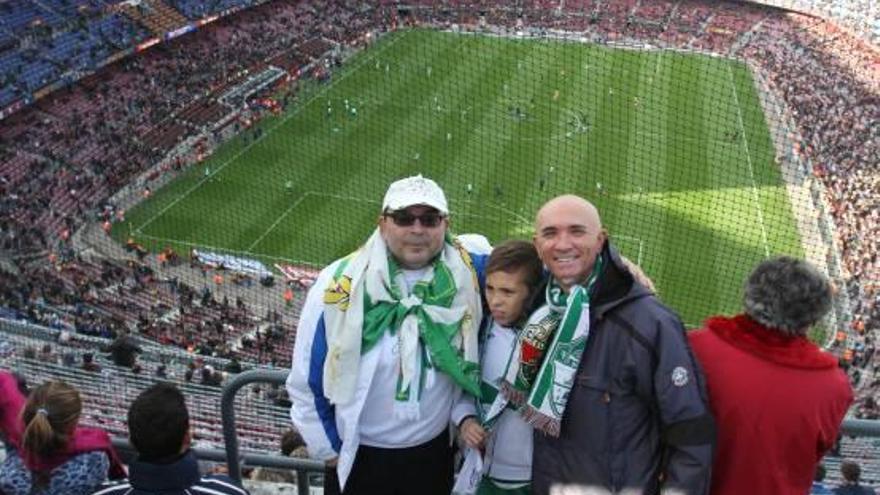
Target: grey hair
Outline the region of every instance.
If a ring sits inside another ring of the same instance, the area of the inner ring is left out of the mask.
[[[750,275],[745,285],[743,301],[745,313],[763,325],[777,330],[784,334],[794,336],[804,335],[807,329],[820,320],[830,309],[832,302],[832,289],[828,278],[806,261],[785,256],[766,260],[759,264]]]

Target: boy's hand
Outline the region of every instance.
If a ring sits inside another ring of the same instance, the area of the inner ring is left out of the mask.
[[[460,427],[460,436],[467,446],[478,450],[482,449],[487,435],[483,427],[472,417],[467,417],[462,423]]]

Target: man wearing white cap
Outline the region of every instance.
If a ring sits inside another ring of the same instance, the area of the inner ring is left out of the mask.
[[[452,407],[462,390],[479,395],[477,337],[482,316],[479,284],[486,255],[471,254],[448,231],[448,207],[444,193],[435,182],[420,175],[393,182],[385,195],[377,228],[361,248],[325,268],[309,292],[300,319],[287,387],[292,400],[291,419],[306,441],[311,457],[327,461],[324,494],[449,494],[452,487],[453,464],[448,431],[448,422],[464,419],[451,417]]]

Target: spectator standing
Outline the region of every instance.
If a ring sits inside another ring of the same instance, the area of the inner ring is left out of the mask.
[[[831,288],[827,278],[806,262],[788,257],[780,257],[761,262],[745,283],[744,313],[733,317],[713,317],[705,322],[705,329],[689,334],[695,354],[705,369],[711,407],[718,426],[718,450],[713,466],[712,495],[752,493],[783,495],[800,495],[809,492],[817,464],[836,441],[841,422],[854,397],[846,375],[838,367],[837,358],[823,351],[806,337],[807,331],[827,313],[831,306]]]
[[[481,334],[480,351],[482,400],[478,401],[466,393],[456,406],[457,416],[466,415],[459,425],[460,437],[468,448],[465,452],[465,460],[456,485],[456,493],[475,493],[479,495],[530,495],[533,429],[520,414],[516,402],[504,395],[506,374],[517,354],[518,336],[523,332],[536,295],[542,289],[543,267],[532,242],[518,240],[511,240],[496,246],[489,257],[486,267],[485,298],[491,317],[486,319]]]
[[[531,315],[528,327],[523,330],[521,357],[515,388],[527,395],[525,410],[535,428],[532,479],[533,494],[552,493],[560,485],[589,490],[597,487],[615,493],[628,490],[649,494],[664,492],[698,495],[708,492],[712,458],[714,427],[706,400],[702,372],[692,357],[680,319],[635,278],[612,246],[595,207],[582,198],[570,194],[552,199],[537,213],[534,242],[539,255],[551,274],[546,291],[546,304]]]
[[[78,427],[82,406],[80,396],[77,390],[61,381],[49,381],[34,389],[27,399],[22,394],[15,376],[0,371],[0,431],[7,446],[7,457],[0,467],[0,493],[7,495],[77,495],[89,493],[108,478],[118,479],[125,476],[124,469],[111,445],[109,435],[103,430]]]
[[[325,493],[449,494],[453,486],[453,460],[448,429],[453,407],[463,389],[479,397],[478,328],[483,314],[478,282],[482,272],[474,267],[473,257],[448,232],[448,209],[445,194],[434,181],[415,175],[392,183],[384,198],[376,229],[361,249],[323,269],[307,296],[298,328],[288,388],[292,402],[291,417],[313,457],[327,462]]]

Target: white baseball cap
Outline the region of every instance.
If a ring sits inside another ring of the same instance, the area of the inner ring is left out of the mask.
[[[448,215],[447,201],[443,191],[436,182],[419,175],[398,180],[392,183],[385,194],[382,207],[384,211],[394,211],[417,205],[425,205],[435,208],[443,215]]]

